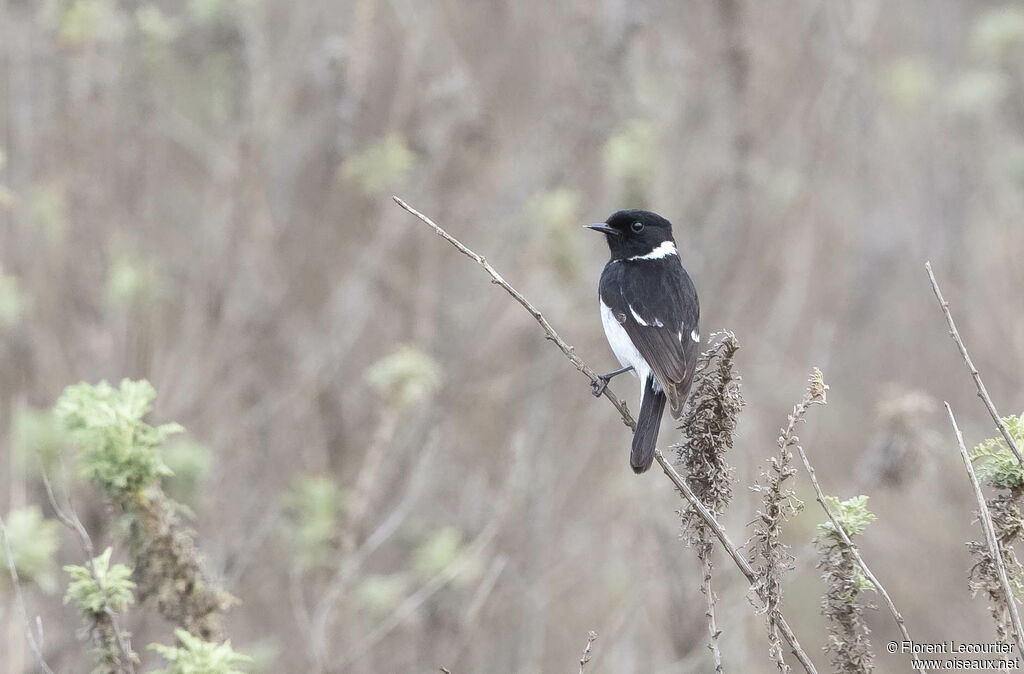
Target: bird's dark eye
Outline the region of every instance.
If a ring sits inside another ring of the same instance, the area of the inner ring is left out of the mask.
[[[644,225],[641,221],[636,221],[631,224],[631,229],[635,234],[640,232],[644,230]]]

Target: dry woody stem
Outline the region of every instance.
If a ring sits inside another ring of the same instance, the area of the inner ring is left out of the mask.
[[[933,271],[930,262],[926,262],[925,266],[929,276],[933,290],[943,312],[950,330],[950,335],[954,340],[970,372],[978,391],[978,395],[983,401],[988,411],[1009,447],[1024,470],[1024,456],[1002,418],[998,412],[961,338],[950,311],[948,302],[944,299]]]
[[[731,500],[734,469],[726,462],[726,455],[733,445],[738,414],[743,405],[740,377],[733,370],[733,359],[740,345],[731,332],[712,334],[710,347],[699,358],[697,379],[682,427],[684,440],[677,448],[677,456],[686,470],[689,483],[698,497],[716,517],[721,515]],[[718,674],[724,672],[719,641],[720,634],[715,613],[715,596],[713,586],[713,545],[711,531],[691,506],[681,510],[684,537],[689,545],[695,548],[701,565],[701,591],[705,598],[705,611],[714,670]]]
[[[585,666],[590,662],[592,655],[592,646],[598,636],[596,632],[590,631],[588,635],[587,643],[581,655],[579,662],[579,674],[585,674]]]
[[[819,484],[814,470],[803,447],[797,443],[796,448],[810,479],[816,495],[816,499],[826,514],[842,541],[865,576],[874,587],[882,598],[895,621],[904,640],[912,642],[903,617],[896,607],[888,592],[867,565],[856,546],[852,541],[827,502],[824,494]],[[815,368],[815,372],[822,388],[820,395],[824,404],[827,387],[821,379],[821,372]]]
[[[424,215],[414,209],[397,197],[392,198],[402,208],[423,222],[462,253],[479,264],[491,277],[493,283],[498,284],[532,315],[545,332],[546,338],[553,342],[577,369],[595,383],[597,375],[554,330],[543,315],[520,293],[499,275],[485,259],[468,248]],[[704,505],[659,449],[655,449],[654,455],[662,469],[718,539],[760,598],[759,579],[713,515]],[[808,674],[817,674],[817,670],[799,643],[791,629],[784,619],[780,619],[780,631],[800,663]],[[604,394],[618,411],[624,423],[631,428],[635,427],[635,422],[624,404],[606,387]]]
[[[980,518],[988,545],[989,553],[994,561],[1000,583],[1004,596],[1006,606],[1010,614],[1014,630],[1014,635],[1019,654],[1024,652],[1024,632],[1015,599],[1010,585],[991,515],[986,504],[981,488],[965,446],[962,434],[951,409],[947,401],[945,406],[955,433],[963,462],[971,482],[978,505]]]

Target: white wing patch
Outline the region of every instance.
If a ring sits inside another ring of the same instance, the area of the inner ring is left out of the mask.
[[[691,331],[690,338],[695,342],[699,344],[700,342],[700,335],[696,328],[695,329]]]
[[[675,243],[671,240],[662,242],[662,243],[647,254],[629,257],[628,260],[654,260],[676,255],[678,254]]]
[[[663,322],[656,318],[654,319],[652,324],[650,324],[643,319],[632,307],[631,305],[628,305],[631,314],[638,324],[645,327],[651,325],[655,327],[664,327]]]

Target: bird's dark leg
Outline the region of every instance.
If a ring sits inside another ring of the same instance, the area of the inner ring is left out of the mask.
[[[592,382],[592,392],[595,397],[599,397],[603,394],[611,379],[620,374],[633,370],[633,366],[627,366],[621,369],[602,375],[597,375],[596,380]]]

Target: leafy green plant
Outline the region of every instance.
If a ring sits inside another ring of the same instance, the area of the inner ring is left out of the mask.
[[[111,0],[75,0],[69,4],[50,2],[45,3],[43,9],[43,20],[55,30],[62,45],[70,49],[82,49],[118,40],[124,35],[125,27],[124,17],[120,13],[116,3]]]
[[[563,280],[573,281],[579,278],[581,270],[579,226],[582,197],[580,191],[564,187],[535,194],[526,206],[526,221],[538,224],[539,239],[537,249],[542,258],[550,258],[552,267],[556,270]]]
[[[368,574],[363,577],[356,588],[356,598],[360,606],[377,615],[383,615],[390,612],[408,595],[411,584],[411,577],[405,573],[395,573],[393,574]]]
[[[91,571],[87,566],[71,565],[63,567],[71,579],[64,598],[65,605],[74,602],[79,611],[85,614],[103,613],[107,608],[118,612],[122,611],[134,601],[133,592],[136,586],[130,579],[132,570],[121,564],[110,565],[112,549],[108,547],[103,553],[93,559],[91,563]]]
[[[84,618],[93,643],[93,657],[96,667],[92,674],[119,674],[129,670],[127,664],[139,661],[128,645],[127,634],[118,627],[115,614],[122,612],[134,601],[133,591],[137,585],[130,580],[132,570],[121,564],[110,565],[112,549],[108,547],[103,553],[93,559],[86,565],[68,565],[63,568],[71,578],[64,599],[65,604],[73,603]]]
[[[399,133],[391,133],[370,144],[360,152],[346,159],[341,165],[340,174],[344,179],[354,181],[367,196],[377,196],[405,180],[416,164],[416,156],[408,146],[404,138]]]
[[[232,648],[230,640],[220,643],[205,641],[180,628],[175,630],[175,635],[181,646],[167,646],[159,644],[149,644],[147,648],[159,654],[169,663],[168,667],[157,671],[152,674],[243,674],[243,670],[234,667],[253,661],[248,656],[235,652]]]
[[[56,521],[44,519],[41,510],[38,506],[29,506],[9,512],[5,519],[5,528],[7,539],[7,546],[0,546],[0,568],[6,569],[8,565],[6,549],[9,548],[20,581],[34,583],[45,592],[54,592],[57,588],[57,579],[54,571],[55,555],[59,545],[58,534],[59,525]]]
[[[28,297],[23,293],[18,278],[12,275],[5,274],[0,270],[0,327],[10,327],[19,323],[29,304]]]
[[[161,447],[168,437],[183,430],[178,424],[170,423],[154,427],[143,421],[155,397],[155,391],[147,381],[133,381],[125,379],[117,389],[102,381],[95,386],[83,383],[68,387],[56,403],[55,414],[63,424],[71,440],[81,448],[80,465],[83,474],[98,486],[110,500],[124,511],[125,531],[137,583],[139,601],[155,596],[159,611],[166,619],[204,638],[215,638],[220,632],[218,613],[231,604],[234,599],[209,582],[201,568],[200,559],[190,532],[181,521],[181,507],[166,496],[160,487],[159,478],[171,474],[161,457]]]
[[[335,552],[339,525],[339,518],[344,502],[344,496],[340,489],[330,478],[322,476],[302,476],[295,479],[284,497],[284,522],[281,532],[283,547],[288,550],[297,570],[306,571],[329,564]]]
[[[1024,494],[1024,473],[1017,459],[1003,437],[999,435],[982,441],[974,449],[969,456],[979,478],[998,492],[986,501],[986,505],[991,514],[998,544],[1012,592],[1018,600],[1024,593],[1024,566],[1016,555],[1015,546],[1024,534],[1024,516],[1021,511]],[[968,541],[967,546],[975,560],[968,577],[969,587],[974,594],[980,593],[988,598],[990,611],[999,638],[1003,639],[1012,633],[1009,611],[1002,589],[997,569],[986,541]],[[1020,415],[1002,418],[1010,435],[1018,446],[1024,446],[1024,412]]]
[[[134,303],[148,303],[157,300],[163,292],[164,282],[158,269],[158,263],[152,260],[141,259],[137,255],[127,252],[122,252],[112,261],[108,271],[105,289],[105,301],[111,307],[120,310],[129,309]]]
[[[862,534],[868,525],[878,518],[867,509],[868,496],[861,495],[842,501],[838,497],[830,496],[825,497],[827,504],[838,522],[850,537]],[[818,524],[819,533],[841,541],[841,537],[831,520]]]
[[[404,409],[421,401],[436,391],[442,383],[441,368],[433,358],[415,346],[403,345],[390,354],[373,363],[366,371],[365,376],[366,382],[381,395],[389,400],[396,409]]]
[[[196,500],[200,481],[210,470],[214,461],[213,454],[207,446],[186,438],[181,438],[167,444],[161,453],[164,462],[172,473],[161,480],[165,489],[173,498],[192,504]]]
[[[653,182],[657,144],[657,131],[654,123],[647,119],[634,118],[623,123],[606,141],[603,152],[603,160],[606,173],[610,179],[620,186],[623,192],[623,201],[641,206],[646,202],[646,197]]]
[[[184,431],[180,425],[171,423],[153,427],[141,420],[150,410],[156,393],[149,382],[124,379],[116,389],[103,380],[95,386],[83,383],[67,387],[55,406],[56,416],[62,421],[72,441],[83,450],[80,463],[83,474],[114,500],[123,501],[127,494],[153,484],[160,476],[169,475],[170,471],[160,458],[159,447],[169,436]]]
[[[26,469],[33,470],[39,467],[48,468],[55,463],[59,450],[67,441],[64,427],[56,418],[51,410],[43,410],[25,406],[15,407],[12,423],[12,455],[18,459]]]
[[[986,61],[998,61],[1006,58],[1012,54],[1014,49],[1024,45],[1024,8],[1008,5],[1001,7],[994,7],[981,13],[971,32],[971,47],[976,56]]]
[[[825,651],[831,654],[831,661],[835,671],[845,674],[865,674],[873,670],[873,657],[869,637],[870,632],[863,615],[866,606],[858,599],[861,593],[875,588],[864,575],[854,556],[852,548],[847,545],[831,520],[818,525],[819,535],[814,539],[820,555],[819,564],[826,587],[822,602],[822,613],[828,621],[828,644]],[[868,525],[877,517],[867,509],[867,496],[860,495],[843,501],[827,495],[825,500],[840,525],[850,538],[862,534]]]
[[[917,110],[931,99],[935,90],[934,74],[930,64],[926,58],[914,55],[907,55],[892,60],[883,71],[880,87],[891,105],[904,112],[911,113]]]
[[[998,436],[983,441],[975,447],[970,456],[979,478],[986,481],[995,488],[1012,490],[1024,487],[1024,472],[1019,462],[1002,436]],[[1003,421],[1018,447],[1024,446],[1024,412],[1020,415],[1004,417]]]
[[[414,552],[412,558],[412,568],[423,577],[428,578],[441,571],[454,561],[463,549],[463,539],[462,534],[457,528],[449,526],[438,530],[425,540]]]

